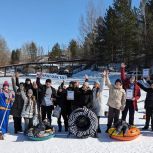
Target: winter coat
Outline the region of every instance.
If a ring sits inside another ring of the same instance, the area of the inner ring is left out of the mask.
[[[27,97],[24,91],[21,91],[22,99],[23,97],[24,103],[23,109],[21,115],[21,116],[27,118],[33,118],[33,117],[38,115],[37,107],[36,103],[37,102],[32,100],[32,99],[27,98]]]
[[[140,88],[146,92],[147,92],[146,98],[145,101],[145,109],[149,107],[152,107],[153,109],[153,89],[151,88],[147,88],[141,84],[139,83],[137,83]]]
[[[22,98],[20,89],[17,89],[15,83],[15,81],[12,77],[12,81],[13,89],[15,93],[15,100],[11,109],[10,114],[14,116],[12,117],[21,117],[21,113],[23,108],[24,102],[23,98]]]
[[[133,97],[136,99],[133,101],[134,108],[137,112],[138,111],[137,102],[141,95],[140,88],[135,81],[134,86],[134,91],[133,95],[134,93]],[[130,79],[127,79],[125,75],[125,68],[121,68],[121,79],[123,83],[123,87],[125,90],[125,91],[130,88]]]
[[[11,110],[10,114],[14,117],[21,117],[21,114],[23,109],[24,101],[22,97],[20,92],[16,92],[18,93],[15,93],[15,100],[11,109]]]
[[[111,107],[116,109],[121,110],[123,111],[125,106],[126,100],[126,96],[125,91],[122,87],[120,88],[116,88],[114,84],[113,86],[110,82],[109,78],[106,78],[106,85],[108,86],[109,90],[109,97],[107,105]]]
[[[80,100],[80,91],[78,87],[73,88],[75,87],[68,87],[66,90],[66,97],[67,97],[68,91],[74,91],[74,100],[69,100],[67,99],[67,102],[70,108],[69,107],[70,112],[68,113],[70,113],[74,110],[78,108],[79,108]]]
[[[78,105],[78,107],[82,107],[85,106],[90,109],[92,109],[93,102],[93,98],[92,91],[89,87],[86,92],[85,90],[82,89],[84,88],[80,88],[80,99]]]
[[[39,97],[40,101],[39,99],[40,102],[38,103],[43,104],[41,103],[45,100],[44,99],[46,92],[46,88],[47,90],[46,85],[42,85],[40,82],[40,78],[37,78],[36,82],[38,86],[39,93]],[[57,97],[56,89],[52,87],[51,86],[52,93],[51,98],[52,98],[56,99]],[[53,101],[53,104],[55,101],[57,100]]]
[[[102,94],[104,87],[104,79],[102,79],[100,83],[100,88],[99,89],[95,88],[93,88],[92,92],[93,100],[92,107],[92,111],[98,116],[102,116],[103,114],[103,107],[102,98]]]

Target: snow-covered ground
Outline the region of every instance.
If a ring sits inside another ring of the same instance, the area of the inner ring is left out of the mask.
[[[141,135],[136,139],[132,141],[126,142],[122,142],[111,139],[105,132],[106,128],[107,120],[107,118],[103,116],[100,120],[101,127],[102,133],[98,136],[99,138],[78,139],[72,136],[68,138],[67,137],[67,133],[64,132],[60,133],[56,133],[56,134],[55,138],[40,142],[29,141],[23,134],[19,134],[15,135],[13,132],[13,124],[12,120],[10,120],[9,127],[9,134],[5,134],[5,139],[4,141],[0,141],[0,153],[124,153],[153,153],[153,132],[150,130],[146,131],[142,131]],[[144,101],[146,93],[142,91],[141,93],[142,95],[139,103],[138,104],[139,110],[135,115],[135,125],[139,127],[140,129],[143,125],[144,127],[145,120],[143,119],[142,118],[144,114],[144,104],[143,99]],[[103,93],[103,101],[104,111],[107,111],[108,107],[106,105],[108,97],[108,91],[106,88]],[[57,130],[57,119],[53,117],[53,124]],[[9,83],[10,82],[10,78],[0,78],[0,83],[1,85],[3,81],[8,79]],[[52,84],[57,88],[61,81],[56,81]],[[78,78],[76,79],[82,81],[83,81],[81,74],[80,76],[74,76]],[[112,75],[111,80],[113,80],[119,76],[113,76]],[[20,81],[24,81],[25,78],[21,78]],[[44,82],[45,80],[41,81]]]

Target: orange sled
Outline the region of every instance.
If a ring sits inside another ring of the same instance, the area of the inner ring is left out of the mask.
[[[110,128],[108,132],[108,134],[109,134],[111,138],[122,141],[130,141],[136,139],[140,134],[141,133],[139,129],[133,126],[134,127],[132,127],[128,130],[127,134],[123,135],[123,132],[122,132],[119,134],[116,133],[116,129],[114,128]]]

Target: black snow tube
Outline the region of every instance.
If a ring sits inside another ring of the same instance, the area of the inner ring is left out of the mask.
[[[85,107],[83,108],[79,108],[73,111],[70,116],[68,122],[69,128],[69,132],[75,136],[79,138],[85,138],[90,137],[88,136],[94,137],[98,127],[98,120],[96,114],[90,110]]]

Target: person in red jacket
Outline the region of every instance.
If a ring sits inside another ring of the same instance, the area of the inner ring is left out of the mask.
[[[121,79],[123,83],[123,88],[125,89],[126,93],[126,105],[123,112],[122,113],[122,120],[126,121],[126,117],[129,110],[129,123],[130,125],[134,125],[134,116],[135,110],[138,111],[137,102],[141,95],[140,91],[140,87],[138,86],[136,82],[136,78],[135,76],[131,76],[128,78],[126,78],[125,71],[125,67],[126,67],[124,63],[122,63],[121,66]]]

